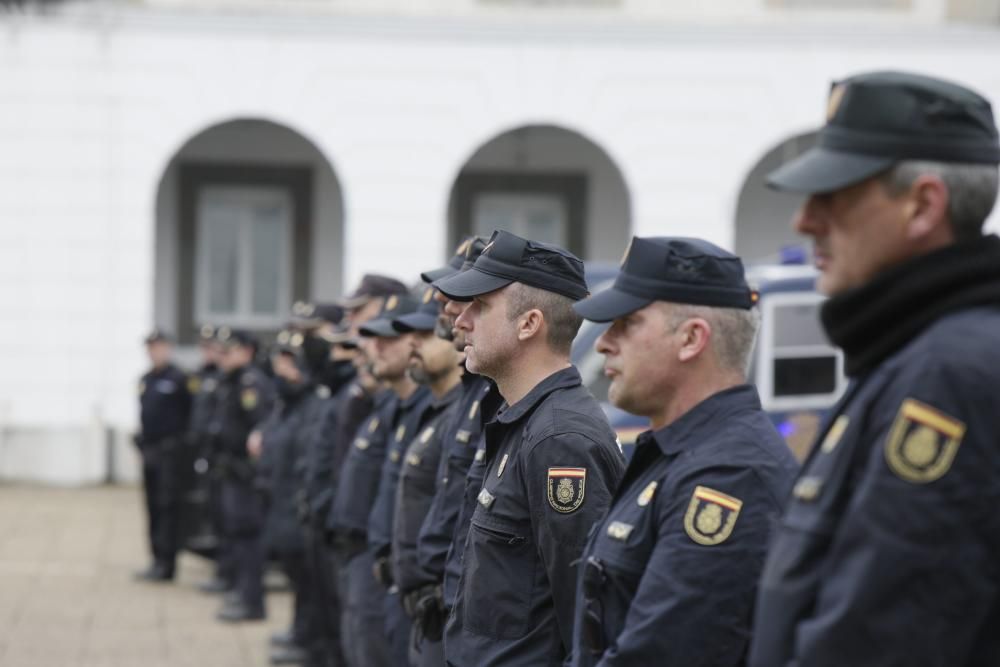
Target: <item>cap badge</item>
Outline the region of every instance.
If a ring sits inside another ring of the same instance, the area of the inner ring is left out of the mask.
[[[847,86],[843,83],[837,83],[832,88],[828,99],[827,112],[827,122],[830,122],[836,114],[842,102]]]
[[[425,291],[422,303],[426,304],[430,302],[433,297],[434,293],[434,288],[429,288]]]
[[[395,310],[399,302],[398,296],[392,294],[388,299],[385,304],[385,310],[390,311]]]
[[[624,266],[626,262],[632,247],[634,240],[634,236],[629,242],[623,254],[620,262],[620,266]]]

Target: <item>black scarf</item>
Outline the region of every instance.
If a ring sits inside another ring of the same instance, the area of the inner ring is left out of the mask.
[[[843,349],[846,359],[846,374],[853,377],[863,374],[901,348],[940,317],[956,311],[989,304],[1000,304],[1000,237],[992,235],[971,241],[952,245],[917,258],[883,272],[867,284],[830,298],[822,307],[821,320],[831,341]]]

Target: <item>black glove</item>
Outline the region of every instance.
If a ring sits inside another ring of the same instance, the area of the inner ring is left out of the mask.
[[[404,607],[407,613],[413,620],[418,629],[419,634],[430,641],[441,642],[447,616],[443,598],[443,590],[441,585],[428,585],[411,592],[404,597]]]

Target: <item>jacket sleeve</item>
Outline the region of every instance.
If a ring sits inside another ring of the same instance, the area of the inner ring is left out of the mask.
[[[610,505],[615,490],[624,472],[624,463],[612,434],[608,431],[608,442],[599,442],[590,434],[572,432],[553,435],[543,439],[526,450],[525,477],[534,538],[550,584],[558,629],[566,652],[571,651],[578,565],[591,526],[603,517]],[[559,486],[562,480],[568,480],[569,487],[562,498],[569,502],[560,503]],[[584,470],[582,488],[576,484],[579,477],[563,477]]]
[[[779,502],[751,468],[734,466],[693,469],[672,485],[671,494],[662,489],[655,499],[655,541],[645,569],[631,573],[607,572],[610,587],[619,576],[630,580],[616,582],[637,590],[626,613],[623,630],[598,663],[602,667],[648,664],[693,667],[734,667],[742,665],[748,644],[756,584],[766,551],[771,526],[779,511]],[[712,534],[712,539],[701,532],[707,525]],[[721,505],[711,502],[716,497]]]
[[[996,557],[1000,544],[1000,492],[997,448],[998,414],[995,385],[987,371],[971,362],[959,365],[934,358],[907,372],[871,409],[868,423],[861,424],[862,456],[855,486],[831,540],[823,567],[828,574],[820,584],[813,613],[795,624],[791,665],[916,665],[940,667],[968,664],[969,655],[995,616],[999,592]]]

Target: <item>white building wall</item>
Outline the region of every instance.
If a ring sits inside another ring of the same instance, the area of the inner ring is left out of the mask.
[[[410,277],[442,257],[451,180],[484,138],[523,124],[562,124],[589,137],[616,161],[631,195],[633,229],[636,234],[696,234],[730,246],[736,200],[744,176],[771,146],[820,122],[829,79],[872,68],[898,67],[958,78],[1000,101],[1000,70],[986,65],[1000,61],[1000,37],[993,31],[928,28],[915,33],[878,29],[815,30],[793,26],[751,32],[726,27],[646,30],[482,28],[406,31],[357,20],[344,28],[335,20],[248,18],[224,24],[197,16],[149,17],[127,14],[91,19],[0,18],[0,277],[0,474],[68,481],[94,481],[101,466],[80,453],[95,422],[121,432],[135,427],[136,380],[145,365],[139,341],[153,321],[156,192],[165,168],[181,144],[207,126],[240,117],[264,118],[297,129],[334,163],[345,200],[344,281],[352,284],[363,271],[383,267]],[[36,461],[27,467],[9,461],[30,442]],[[64,435],[47,439],[36,436],[40,429]]]

